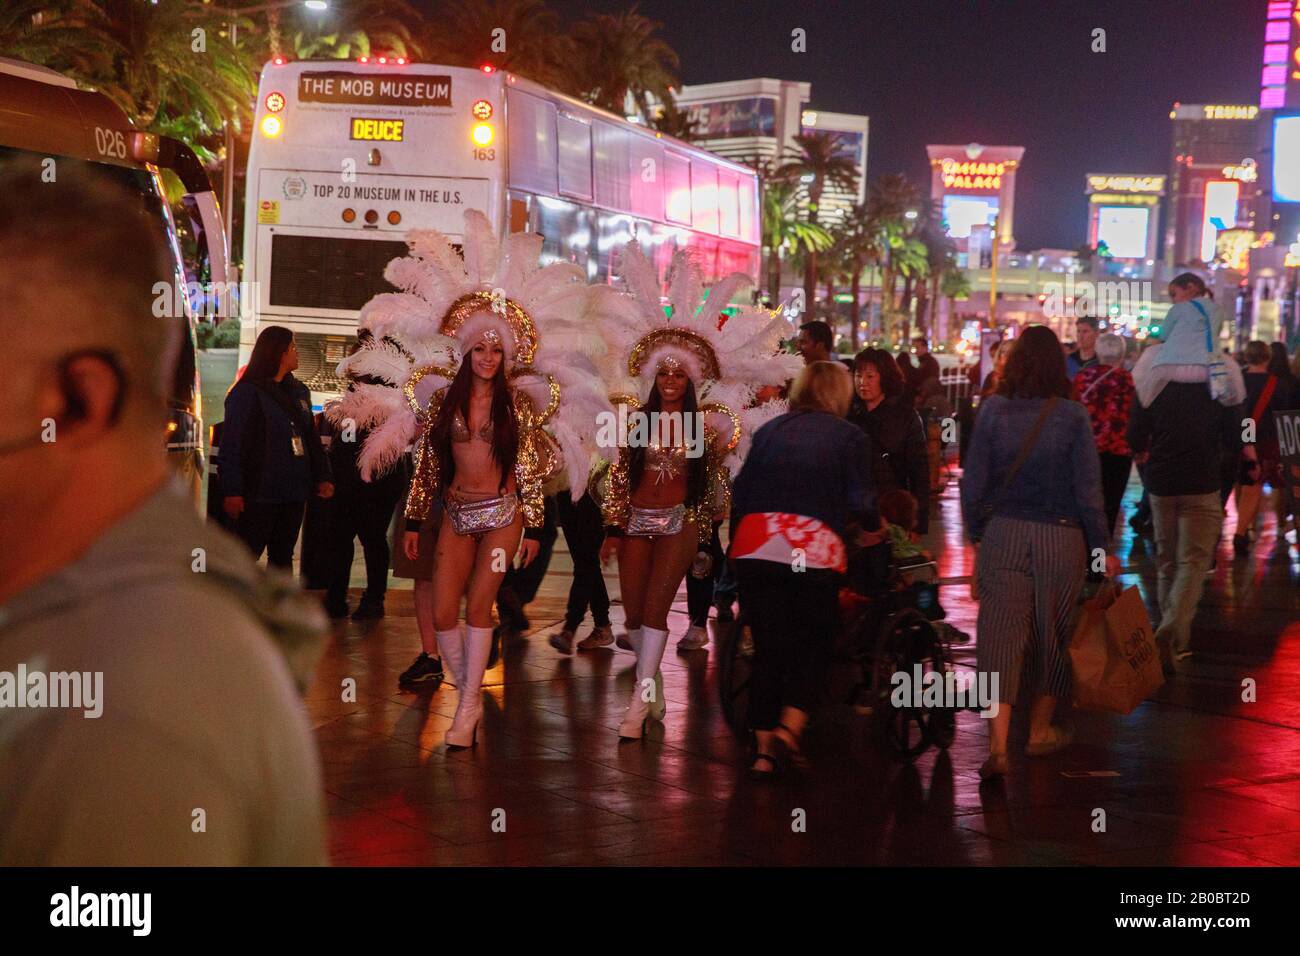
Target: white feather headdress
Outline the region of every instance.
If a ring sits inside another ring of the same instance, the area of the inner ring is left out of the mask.
[[[587,316],[591,293],[582,268],[566,262],[539,267],[542,237],[534,233],[514,233],[499,241],[484,215],[474,210],[466,212],[461,256],[450,237],[436,231],[416,230],[407,235],[409,255],[390,261],[384,277],[401,291],[376,295],[362,308],[359,325],[373,335],[339,366],[339,373],[357,380],[345,395],[326,410],[332,421],[352,420],[371,431],[358,456],[362,474],[366,480],[393,467],[416,437],[431,395],[448,385],[471,348],[484,339],[501,343],[512,389],[524,391],[540,413],[551,405],[558,390],[559,404],[546,426],[559,446],[564,467],[572,475],[586,475],[595,457],[604,453],[594,441],[599,414],[612,408],[595,364],[605,347]],[[582,495],[583,482],[576,482],[575,497]]]
[[[593,308],[606,342],[604,373],[612,395],[632,395],[640,403],[647,398],[660,365],[667,359],[682,365],[695,385],[698,403],[724,406],[739,416],[741,427],[740,443],[725,462],[733,473],[739,469],[754,428],[788,409],[783,401],[752,407],[757,391],[766,386],[783,384],[802,368],[800,357],[784,353],[781,342],[793,333],[782,312],[747,306],[729,317],[723,313],[735,293],[752,280],[739,272],[720,279],[706,293],[699,270],[686,250],[675,253],[664,283],[635,239],[624,247],[620,268],[624,289],[597,288]],[[712,417],[710,423],[725,435],[734,428],[726,414]],[[669,313],[665,312],[661,291],[666,284]]]

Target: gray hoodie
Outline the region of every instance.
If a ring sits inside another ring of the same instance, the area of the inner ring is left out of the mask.
[[[289,578],[260,570],[240,542],[202,522],[181,489],[165,488],[101,536],[81,558],[0,606],[0,865],[301,865],[326,863],[319,760],[300,692],[308,685],[326,627],[322,609]]]

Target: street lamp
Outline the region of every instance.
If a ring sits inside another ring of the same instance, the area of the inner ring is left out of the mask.
[[[918,218],[918,214],[917,210],[913,209],[909,209],[904,213],[904,218],[910,221],[914,221]]]

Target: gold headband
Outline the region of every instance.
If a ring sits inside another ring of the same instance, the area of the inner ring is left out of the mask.
[[[650,353],[656,348],[663,345],[673,346],[686,350],[700,359],[702,376],[707,379],[720,379],[720,372],[716,355],[711,345],[697,333],[677,327],[665,327],[653,331],[642,337],[631,350],[628,360],[628,371],[634,377],[639,376]]]
[[[532,363],[538,342],[537,332],[533,321],[526,311],[514,300],[504,299],[505,319],[511,330],[515,345],[514,364],[527,365]],[[494,296],[492,292],[480,291],[463,295],[453,302],[442,322],[440,332],[454,337],[468,318],[479,312],[489,312],[502,313],[501,296]]]

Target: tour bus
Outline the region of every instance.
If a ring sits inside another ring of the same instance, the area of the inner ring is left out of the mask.
[[[168,237],[175,268],[175,289],[191,288],[199,276],[198,265],[187,271],[182,252],[182,231],[194,251],[194,262],[203,261],[205,276],[219,288],[226,284],[227,250],[215,194],[203,168],[191,150],[179,141],[136,130],[126,115],[105,95],[85,88],[57,72],[13,59],[0,58],[0,168],[24,154],[51,161],[49,169],[61,182],[94,171],[131,189],[139,197],[142,209]],[[202,415],[191,304],[184,293],[164,296],[160,301],[184,328],[165,438],[173,465],[197,497],[204,472]],[[166,199],[162,177],[164,169],[174,173],[185,192],[183,203],[189,221],[179,228]]]
[[[611,281],[613,251],[635,236],[663,270],[676,248],[690,248],[709,281],[732,272],[758,275],[761,238],[758,184],[754,171],[503,71],[408,63],[404,58],[363,57],[355,61],[272,61],[262,70],[248,165],[243,287],[256,307],[242,314],[240,364],[246,363],[259,328],[274,323],[295,331],[302,378],[318,403],[339,390],[335,368],[353,339],[360,307],[374,294],[393,290],[382,277],[387,262],[406,253],[404,237],[410,229],[434,229],[459,238],[465,209],[480,209],[499,232],[532,231],[544,236],[543,261],[572,261],[586,268],[590,280]]]

